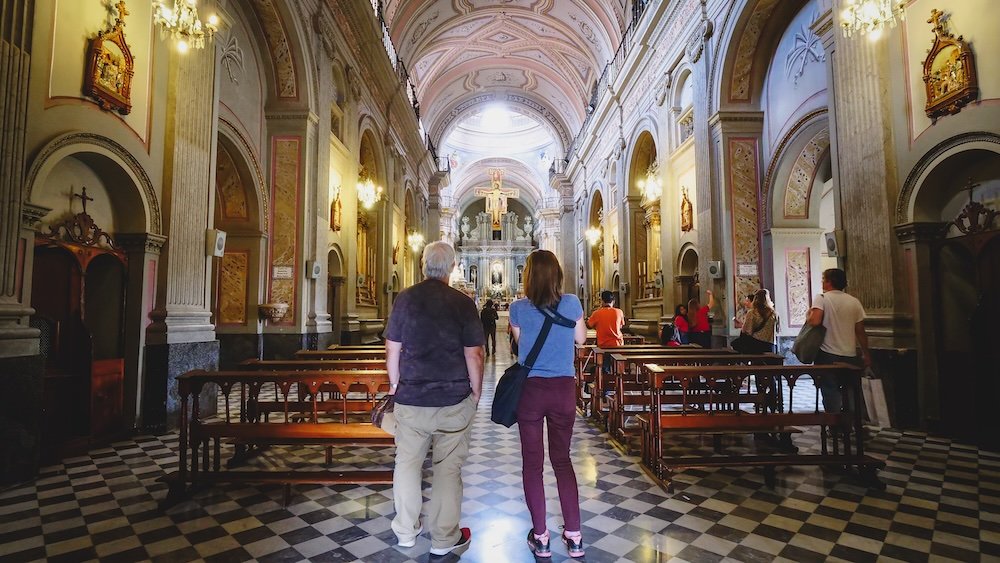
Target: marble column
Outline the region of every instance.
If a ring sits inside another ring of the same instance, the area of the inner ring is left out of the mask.
[[[212,225],[214,200],[217,92],[214,49],[210,48],[181,55],[170,53],[169,68],[167,114],[169,123],[164,149],[165,182],[163,186],[164,230],[168,238],[160,258],[155,307],[150,315],[153,322],[147,330],[146,375],[142,407],[144,428],[150,431],[162,431],[172,426],[179,411],[176,377],[192,369],[218,369],[219,349],[211,319],[210,298],[211,257],[206,252],[207,229]],[[203,412],[215,412],[212,398],[205,393]]]
[[[29,272],[33,243],[33,226],[41,216],[24,209],[25,133],[28,121],[27,108],[35,0],[0,0],[0,130],[0,486],[29,479],[36,474],[40,443],[39,413],[42,407],[42,381],[43,361],[39,353],[38,330],[29,327],[29,317],[34,312],[30,307],[30,280],[25,280],[25,272]]]

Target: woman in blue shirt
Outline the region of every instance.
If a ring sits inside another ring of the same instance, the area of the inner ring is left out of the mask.
[[[545,495],[542,475],[544,459],[543,422],[547,425],[549,440],[549,457],[555,474],[564,523],[562,538],[571,557],[582,557],[584,552],[581,534],[579,498],[577,482],[569,450],[576,415],[574,361],[574,342],[582,344],[586,341],[586,327],[581,303],[575,295],[562,295],[563,272],[554,253],[539,249],[528,256],[524,272],[525,298],[510,305],[510,326],[519,351],[518,361],[523,363],[539,335],[545,318],[540,308],[553,310],[576,323],[573,329],[554,324],[528,376],[518,405],[517,416],[523,459],[522,477],[526,501],[532,519],[533,529],[528,532],[527,543],[536,557],[551,557],[549,532],[546,527]]]

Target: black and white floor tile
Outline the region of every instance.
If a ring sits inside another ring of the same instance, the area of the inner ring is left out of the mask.
[[[777,489],[767,489],[759,469],[688,470],[678,475],[675,494],[669,495],[647,477],[636,461],[611,445],[602,431],[583,419],[578,421],[573,455],[578,467],[587,562],[744,561],[1000,561],[1000,456],[920,433],[885,430],[873,434],[867,451],[886,460],[885,491],[866,490],[849,474],[815,468],[779,469]],[[140,436],[43,469],[36,482],[0,492],[0,561],[363,561],[367,562],[454,561],[457,557],[434,558],[429,555],[430,539],[425,533],[413,548],[399,549],[389,525],[393,512],[391,487],[296,487],[290,505],[284,508],[282,487],[231,485],[205,489],[165,512],[157,506],[167,491],[161,477],[177,468],[177,434]],[[473,529],[473,542],[461,561],[518,563],[534,561],[523,542],[530,523],[520,484],[518,433],[489,422],[487,393],[474,428],[473,449],[465,469],[464,525]],[[254,463],[279,466],[322,464],[321,448],[273,448]],[[336,454],[336,464],[391,467],[393,450],[359,449]],[[561,524],[554,480],[549,470],[549,528],[557,539]],[[511,360],[502,353],[488,358],[490,382]],[[818,435],[806,432],[793,438],[800,449],[818,448]],[[553,561],[568,561],[564,547],[553,541]]]

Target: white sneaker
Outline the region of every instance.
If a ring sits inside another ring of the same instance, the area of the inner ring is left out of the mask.
[[[423,531],[422,523],[415,533],[410,539],[406,540],[401,539],[397,535],[397,546],[405,548],[409,548],[415,546],[416,539]]]

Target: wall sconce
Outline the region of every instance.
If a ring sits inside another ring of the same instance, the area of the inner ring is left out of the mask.
[[[176,41],[176,46],[179,52],[185,53],[191,48],[200,49],[204,47],[206,39],[210,40],[218,29],[219,19],[216,15],[210,15],[205,24],[200,20],[196,5],[196,0],[174,0],[172,9],[161,2],[154,3],[153,22],[160,27],[161,33],[164,37],[168,36]]]
[[[425,239],[423,234],[415,231],[410,233],[407,237],[407,242],[410,247],[413,251],[415,253],[419,252],[424,245]]]
[[[592,226],[585,231],[585,237],[591,246],[595,246],[601,241],[602,235],[602,230],[598,227]]]
[[[382,187],[376,187],[373,181],[369,178],[363,180],[359,180],[357,187],[358,198],[362,205],[366,209],[370,209],[381,199],[382,193]]]

